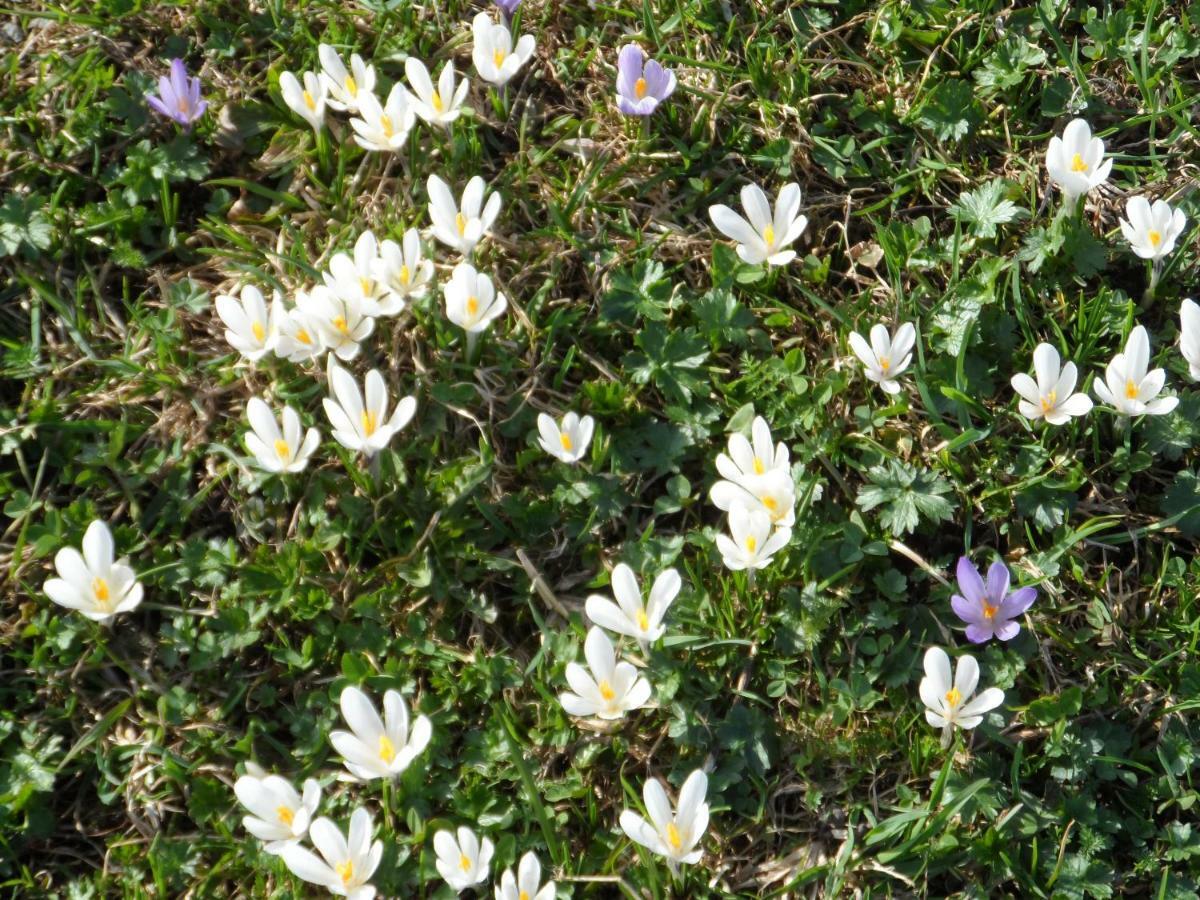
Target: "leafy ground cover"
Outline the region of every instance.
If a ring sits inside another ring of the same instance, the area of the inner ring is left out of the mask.
[[[1120,4],[642,2],[523,2],[517,30],[537,37],[536,55],[501,97],[473,79],[469,114],[447,133],[419,125],[393,159],[359,149],[338,117],[327,148],[280,102],[280,73],[316,69],[319,42],[373,60],[385,85],[402,80],[406,56],[469,71],[471,3],[81,0],[0,10],[0,285],[3,616],[0,620],[0,882],[12,896],[291,896],[309,891],[245,832],[231,786],[248,762],[325,785],[324,813],[344,824],[355,805],[370,807],[386,851],[374,881],[382,896],[452,896],[434,867],[433,832],[467,823],[496,842],[493,876],[533,849],[566,896],[839,896],[1197,897],[1200,866],[1195,783],[1200,500],[1199,401],[1178,348],[1180,299],[1196,295],[1199,7],[1143,0]],[[322,372],[273,359],[247,367],[225,341],[213,298],[248,283],[294,295],[368,227],[382,238],[427,225],[427,175],[460,187],[479,174],[505,199],[493,238],[475,254],[511,304],[470,361],[437,291],[377,328],[362,352],[419,411],[372,467],[328,438]],[[643,659],[655,704],[603,729],[567,716],[559,702],[566,663],[582,658],[585,597],[604,592],[619,561],[649,579],[671,565],[683,576],[665,636]],[[980,566],[1001,558],[1039,594],[1017,639],[972,650],[1006,703],[944,750],[916,694],[927,646],[967,647],[950,605],[955,564],[964,553]],[[713,543],[725,520],[708,500],[716,454],[758,414],[791,450],[799,498],[792,542],[755,580],[725,570]],[[1145,326],[1179,408],[1127,424],[1101,408],[1058,429],[1029,425],[1008,383],[1046,340],[1075,362],[1088,389],[1136,323]],[[344,686],[398,690],[434,724],[431,746],[394,786],[344,785],[329,739]],[[59,548],[78,545],[92,519],[105,519],[146,588],[139,609],[100,626],[50,603],[42,588]],[[707,769],[712,818],[702,860],[677,881],[616,827],[650,776],[678,787],[694,768]],[[808,226],[786,268],[743,265],[707,215],[748,183],[800,183]],[[270,477],[246,463],[244,406],[252,395],[288,402],[326,434],[312,465],[296,476]],[[1046,179],[1045,146],[1076,115],[1089,120],[1116,165],[1075,217]],[[1117,225],[1134,193],[1167,199],[1189,217],[1154,291]],[[678,73],[678,91],[644,124],[614,106],[616,53],[634,40]],[[915,361],[894,398],[867,381],[846,340],[878,321],[917,324]],[[210,110],[190,134],[151,113],[144,98],[175,56],[201,77]],[[536,444],[537,413],[589,412],[599,424],[589,455],[574,468],[553,460]]]

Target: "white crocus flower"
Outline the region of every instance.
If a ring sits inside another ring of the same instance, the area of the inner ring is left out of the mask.
[[[1054,136],[1050,140],[1045,159],[1047,169],[1051,179],[1069,200],[1085,194],[1106,181],[1113,164],[1112,159],[1104,160],[1104,143],[1099,137],[1093,137],[1090,127],[1084,119],[1076,118],[1067,125],[1061,138]]]
[[[383,842],[378,840],[372,842],[374,826],[370,815],[365,808],[356,808],[351,816],[348,839],[330,819],[322,817],[313,822],[309,829],[309,837],[321,857],[296,843],[284,847],[280,854],[288,869],[302,880],[318,885],[336,896],[344,896],[351,900],[372,900],[376,893],[375,888],[367,883],[378,867],[383,854]]]
[[[710,499],[719,509],[728,512],[739,506],[759,507],[767,514],[772,525],[776,527],[791,528],[795,521],[795,486],[789,470],[775,468],[744,484],[723,480],[717,481],[710,490]]]
[[[365,64],[359,54],[353,54],[351,58],[351,68],[349,72],[335,50],[327,44],[320,44],[318,48],[318,56],[322,66],[321,77],[328,90],[328,105],[335,110],[353,112],[358,111],[363,97],[373,93],[376,80],[374,66]]]
[[[495,900],[555,900],[556,892],[556,883],[552,880],[541,886],[541,865],[534,852],[527,852],[521,857],[517,874],[515,879],[511,868],[505,870],[495,891]]]
[[[883,324],[877,324],[870,329],[870,344],[856,332],[850,333],[849,342],[852,350],[864,365],[867,378],[879,384],[882,390],[891,395],[899,394],[901,387],[896,379],[909,367],[916,336],[915,326],[911,323],[902,323],[892,336]]]
[[[1126,219],[1120,219],[1119,223],[1123,234],[1136,255],[1144,259],[1159,261],[1171,253],[1186,225],[1186,217],[1181,209],[1174,209],[1165,201],[1156,199],[1152,205],[1143,195],[1128,199],[1126,207]]]
[[[374,309],[374,315],[394,315],[403,310],[408,298],[418,298],[425,295],[434,273],[433,261],[423,258],[419,231],[415,228],[410,228],[404,233],[401,245],[391,240],[384,240],[380,245],[378,258],[374,260],[372,269],[377,284],[383,292],[381,298],[377,300]]]
[[[708,212],[714,224],[721,233],[737,242],[736,252],[741,259],[750,264],[765,262],[771,266],[785,266],[795,258],[796,252],[787,248],[804,232],[808,219],[799,213],[802,193],[798,184],[790,183],[781,190],[773,212],[765,192],[756,184],[747,184],[741,191],[742,206],[746,214],[745,218],[726,205],[711,205]]]
[[[465,78],[456,84],[456,74],[452,62],[447,61],[442,68],[436,89],[425,64],[411,55],[406,61],[405,72],[414,96],[413,105],[416,115],[428,123],[447,127],[460,116],[469,86],[469,80]]]
[[[493,193],[484,200],[488,186],[481,176],[474,176],[468,182],[462,194],[461,208],[455,200],[447,183],[434,174],[427,179],[427,189],[429,200],[429,211],[435,237],[444,244],[468,257],[481,239],[488,234],[501,209],[502,201],[499,193]]]
[[[307,121],[314,130],[319,132],[323,126],[327,101],[328,89],[325,81],[312,71],[302,73],[303,85],[291,71],[285,71],[280,75],[279,84],[282,97],[286,105],[294,112]]]
[[[648,602],[644,602],[640,585],[636,576],[628,565],[622,563],[615,566],[611,575],[611,587],[616,603],[601,595],[592,595],[587,598],[585,608],[587,616],[593,623],[614,633],[635,638],[644,651],[650,643],[658,640],[666,632],[663,622],[666,613],[680,591],[682,580],[675,569],[669,567],[657,576],[650,591]]]
[[[665,858],[674,872],[680,864],[694,864],[700,860],[703,850],[697,847],[707,828],[709,819],[709,807],[705,800],[707,789],[707,776],[699,768],[689,775],[680,790],[677,810],[673,811],[662,783],[657,779],[649,779],[644,783],[643,798],[649,821],[631,810],[623,810],[618,821],[626,835],[636,843]]]
[[[82,544],[82,554],[73,547],[63,547],[55,556],[54,563],[58,578],[47,579],[42,588],[52,601],[61,606],[76,610],[92,621],[104,621],[119,613],[131,611],[142,602],[143,588],[126,559],[114,561],[115,549],[112,535],[106,523],[97,519],[87,527]]]
[[[1077,380],[1077,370],[1073,362],[1068,362],[1060,368],[1060,357],[1058,351],[1049,343],[1041,343],[1035,348],[1033,359],[1036,381],[1026,373],[1018,373],[1011,377],[1011,385],[1020,397],[1019,408],[1022,415],[1031,420],[1043,419],[1050,425],[1061,425],[1067,423],[1071,418],[1085,416],[1093,407],[1092,401],[1085,393],[1073,393]]]
[[[363,303],[340,295],[323,286],[316,286],[303,301],[303,309],[310,321],[315,324],[323,347],[339,359],[345,361],[355,358],[361,350],[361,343],[373,332],[375,323],[373,318],[366,314]]]
[[[331,360],[328,375],[332,396],[323,400],[324,408],[333,428],[332,435],[342,446],[370,457],[385,447],[396,433],[405,427],[415,414],[417,400],[411,396],[401,398],[389,419],[387,414],[388,392],[382,375],[376,368],[368,372],[365,379],[365,399],[352,375]]]
[[[260,290],[252,285],[245,285],[241,290],[239,299],[229,295],[217,295],[215,302],[217,313],[226,327],[225,338],[229,344],[247,359],[253,362],[260,359],[274,348],[278,335],[279,324],[283,317],[282,299],[278,291],[274,292],[269,310]]]
[[[276,355],[292,362],[302,362],[319,357],[325,350],[318,324],[306,310],[309,303],[308,296],[305,292],[297,292],[297,306],[283,315],[279,322],[279,333],[274,348]]]
[[[455,267],[450,278],[443,286],[447,318],[470,334],[480,333],[486,330],[493,321],[504,313],[507,307],[507,300],[504,294],[496,291],[490,277],[478,271],[468,263],[460,263]]]
[[[585,455],[593,435],[595,421],[590,415],[581,417],[572,411],[565,414],[560,424],[547,414],[538,414],[539,445],[550,455],[566,463],[573,464],[577,462]]]
[[[282,430],[268,404],[255,396],[248,401],[246,411],[252,430],[244,438],[247,449],[254,455],[259,466],[271,473],[295,473],[303,470],[320,441],[318,428],[311,427],[303,434],[299,414],[289,406],[285,406],[282,413]]]
[[[1200,381],[1200,307],[1190,299],[1183,299],[1180,310],[1181,324],[1180,346],[1182,354],[1189,367],[1189,374],[1193,381]]]
[[[473,46],[472,57],[476,70],[482,79],[497,86],[504,86],[531,57],[535,49],[535,38],[531,35],[524,35],[518,39],[514,50],[511,32],[503,23],[494,23],[487,13],[481,12],[473,19]]]
[[[777,471],[790,472],[790,454],[784,443],[773,444],[769,425],[760,415],[753,420],[750,441],[740,433],[731,433],[728,442],[728,455],[721,453],[716,457],[716,468],[723,478],[749,491],[753,491],[753,486],[770,473]]]
[[[1104,379],[1095,379],[1094,391],[1101,401],[1110,405],[1121,415],[1128,417],[1144,415],[1164,415],[1174,410],[1179,402],[1177,397],[1157,398],[1165,383],[1165,371],[1161,368],[1148,371],[1150,359],[1150,343],[1145,327],[1138,325],[1130,333],[1123,353],[1117,353],[1107,366]]]
[[[350,124],[355,133],[355,141],[367,151],[396,152],[403,148],[415,121],[415,115],[408,93],[402,85],[396,83],[391,90],[385,103],[381,105],[373,94],[364,94],[360,99],[357,118],[351,118]]]
[[[379,778],[393,778],[399,776],[426,747],[431,737],[431,720],[420,714],[410,727],[408,710],[400,693],[394,690],[385,691],[383,702],[384,714],[382,719],[368,696],[357,687],[347,686],[340,695],[340,706],[343,717],[351,731],[335,730],[330,735],[330,741],[345,762],[347,770],[358,780],[367,781]]]
[[[640,678],[634,666],[627,662],[617,662],[612,643],[599,627],[593,625],[586,637],[584,650],[590,671],[573,662],[567,664],[565,674],[568,683],[574,693],[566,692],[560,695],[560,702],[569,715],[584,717],[594,716],[607,720],[620,719],[627,712],[644,707],[651,696],[651,684],[644,678]]]
[[[481,840],[467,827],[459,827],[456,835],[448,830],[436,832],[433,839],[436,856],[435,864],[439,872],[451,888],[460,893],[470,887],[486,882],[494,849],[492,842],[486,837]]]
[[[952,678],[950,658],[940,647],[930,647],[924,657],[924,677],[919,684],[919,695],[926,708],[925,716],[930,725],[943,729],[942,746],[948,746],[954,726],[970,730],[980,724],[984,714],[999,706],[1004,701],[1004,692],[997,688],[988,688],[972,701],[979,679],[979,666],[973,657],[964,654],[958,661],[957,670]]]
[[[345,252],[337,252],[330,260],[328,270],[321,274],[326,288],[341,298],[356,303],[366,315],[374,316],[378,301],[385,289],[376,276],[376,269],[379,258],[379,245],[371,229],[362,232],[356,240],[352,255]]]
[[[304,838],[320,801],[321,789],[317,781],[310,778],[303,783],[303,798],[288,780],[277,775],[261,775],[249,774],[239,777],[233,788],[238,800],[252,815],[245,816],[242,821],[247,831],[266,843],[264,850],[270,854],[279,854],[285,846]]]
[[[716,545],[726,567],[732,571],[747,570],[753,571],[769,566],[775,554],[790,542],[792,533],[790,527],[772,528],[771,519],[764,509],[746,504],[738,504],[729,511],[728,521],[730,536],[719,534],[716,538]]]

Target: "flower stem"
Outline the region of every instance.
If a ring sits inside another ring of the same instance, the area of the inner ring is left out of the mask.
[[[466,361],[468,365],[474,365],[478,354],[478,333],[473,331],[466,331]]]

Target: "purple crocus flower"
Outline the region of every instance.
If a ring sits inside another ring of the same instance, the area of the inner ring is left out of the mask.
[[[617,90],[617,104],[620,111],[628,115],[645,116],[652,114],[660,103],[672,94],[676,86],[676,78],[673,72],[664,68],[655,60],[646,60],[645,55],[638,45],[628,44],[621,48],[618,59]]]
[[[496,4],[503,12],[507,18],[511,18],[515,13],[522,0],[493,0]]]
[[[956,573],[960,594],[952,595],[951,602],[954,612],[967,624],[966,636],[972,643],[983,643],[995,637],[1002,641],[1009,641],[1018,634],[1020,627],[1016,619],[1030,607],[1036,598],[1035,587],[1023,587],[1009,593],[1010,573],[1005,563],[997,561],[989,568],[986,584],[967,557],[961,557],[958,563]]]
[[[170,75],[159,78],[159,92],[157,96],[152,95],[147,97],[148,105],[155,111],[189,129],[203,115],[207,108],[207,102],[200,97],[201,85],[199,77],[189,78],[184,62],[178,58],[172,60]]]

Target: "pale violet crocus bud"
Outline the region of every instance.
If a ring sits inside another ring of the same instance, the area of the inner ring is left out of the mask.
[[[416,115],[428,123],[447,127],[461,116],[470,81],[464,78],[458,83],[453,63],[448,60],[444,65],[435,88],[426,65],[411,55],[405,62],[406,76],[414,96],[413,105]]]
[[[1077,370],[1073,361],[1061,366],[1059,352],[1049,343],[1041,343],[1035,348],[1033,359],[1036,381],[1026,373],[1018,373],[1012,376],[1011,385],[1020,398],[1018,406],[1021,414],[1032,421],[1043,419],[1050,425],[1056,426],[1066,424],[1073,417],[1082,417],[1093,409],[1093,402],[1086,394],[1074,392],[1077,380]]]
[[[664,621],[667,611],[679,593],[682,583],[678,572],[672,568],[666,569],[657,576],[650,590],[648,601],[644,601],[637,577],[628,565],[621,563],[615,566],[611,574],[611,589],[616,602],[598,594],[588,596],[585,605],[586,614],[593,623],[614,633],[636,639],[643,650],[663,636],[665,629]]]
[[[434,836],[435,864],[442,877],[453,890],[460,893],[469,888],[488,881],[490,862],[495,849],[492,843],[486,836],[481,841],[472,830],[466,827],[459,827],[456,834],[448,830],[439,831]]]
[[[526,852],[520,859],[518,871],[515,877],[511,868],[505,870],[495,891],[495,900],[556,900],[556,885],[553,879],[541,885],[541,865],[536,855],[532,852]]]
[[[531,35],[523,35],[518,39],[514,49],[511,31],[505,24],[495,23],[487,13],[481,12],[474,18],[472,27],[473,35],[472,58],[477,72],[483,80],[497,86],[503,86],[509,82],[531,57],[535,49],[535,38]]]
[[[405,771],[428,744],[433,734],[430,719],[421,715],[410,725],[408,709],[400,693],[394,690],[386,691],[383,698],[384,714],[382,719],[368,696],[357,687],[347,686],[341,693],[340,706],[343,717],[350,731],[336,730],[330,733],[330,742],[342,757],[351,776],[360,781],[395,778]]]
[[[263,850],[269,854],[279,854],[286,847],[302,839],[306,834],[320,802],[321,788],[316,780],[309,778],[303,783],[303,796],[299,794],[288,780],[278,775],[248,774],[238,778],[233,788],[238,801],[252,814],[242,818],[243,827],[257,838],[265,843]]]
[[[849,337],[850,347],[862,363],[868,379],[877,383],[883,391],[891,395],[899,394],[901,388],[897,379],[909,366],[915,344],[916,332],[912,323],[903,323],[891,336],[883,324],[877,324],[870,329],[870,343],[855,331]]]
[[[765,192],[756,184],[747,184],[741,191],[742,206],[746,214],[745,218],[726,205],[711,205],[708,212],[714,224],[721,233],[737,242],[736,252],[743,261],[750,264],[766,263],[770,266],[785,266],[796,257],[795,251],[787,249],[803,232],[807,225],[807,218],[799,214],[801,191],[798,184],[792,183],[782,188],[773,211]]]
[[[1104,379],[1095,379],[1093,388],[1098,398],[1116,410],[1121,416],[1164,415],[1174,410],[1179,402],[1177,397],[1157,397],[1164,387],[1166,375],[1163,369],[1148,370],[1150,359],[1150,344],[1146,329],[1139,324],[1130,333],[1123,352],[1115,355],[1106,368]]]
[[[203,116],[208,104],[201,96],[201,83],[198,77],[189,78],[185,63],[179,58],[171,60],[169,76],[160,77],[158,82],[159,94],[146,97],[149,106],[155,111],[189,130],[196,121]]]
[[[1194,381],[1200,381],[1200,307],[1190,299],[1183,299],[1180,311],[1181,325],[1180,346],[1183,357],[1188,364],[1190,377]]]
[[[112,534],[105,522],[96,519],[87,528],[82,543],[82,554],[73,547],[64,547],[56,553],[54,564],[58,577],[47,579],[42,588],[53,602],[63,607],[76,610],[92,621],[105,621],[117,614],[131,611],[143,601],[143,587],[125,558],[114,561],[115,548]]]
[[[387,446],[396,433],[403,429],[414,416],[416,409],[416,399],[411,396],[400,399],[389,419],[387,410],[388,392],[381,373],[376,369],[369,370],[365,379],[365,398],[353,376],[334,362],[331,356],[328,375],[332,395],[323,400],[323,406],[333,428],[332,435],[338,443],[350,450],[360,452],[369,458]]]
[[[303,84],[291,71],[285,71],[280,75],[279,82],[281,96],[288,108],[301,117],[318,133],[323,127],[328,93],[327,85],[315,72],[306,72],[302,74]]]
[[[573,411],[565,414],[560,424],[547,414],[539,414],[537,422],[539,434],[539,444],[547,453],[563,462],[570,464],[577,463],[586,453],[594,431],[594,419],[590,416],[580,416]]]
[[[501,209],[502,199],[498,193],[487,194],[487,184],[481,176],[473,176],[464,188],[460,205],[455,199],[447,183],[434,174],[427,179],[428,207],[435,237],[445,245],[459,252],[465,257],[470,255],[475,247],[489,232]]]
[[[354,112],[358,111],[361,99],[365,96],[373,94],[376,81],[376,75],[374,67],[365,63],[358,54],[352,54],[349,72],[337,53],[330,45],[320,44],[318,48],[318,57],[322,67],[321,78],[327,88],[328,96],[327,103],[330,108],[340,111]]]
[[[343,896],[351,900],[372,900],[377,891],[368,882],[378,867],[383,855],[383,843],[379,840],[372,841],[374,826],[370,815],[365,808],[358,808],[351,814],[349,833],[345,836],[333,821],[327,818],[319,818],[309,827],[309,838],[321,856],[296,843],[289,844],[281,850],[280,855],[289,870],[304,881],[317,885],[337,896]]]
[[[355,140],[364,150],[382,152],[397,152],[404,148],[410,131],[415,123],[416,116],[408,93],[402,85],[396,83],[391,90],[385,103],[381,105],[373,94],[365,94],[360,97],[358,108],[358,117],[350,119],[350,125],[355,133]]]
[[[661,103],[673,93],[677,83],[675,74],[653,59],[647,60],[640,46],[628,43],[619,50],[617,69],[617,106],[623,114],[638,116],[647,116],[653,113]]]
[[[229,295],[217,295],[215,302],[217,313],[226,327],[225,338],[230,345],[249,361],[256,362],[274,349],[278,334],[279,325],[284,315],[281,296],[278,291],[274,292],[269,309],[260,290],[252,285],[246,285],[241,289],[240,298]]]
[[[599,627],[593,626],[587,634],[584,647],[587,669],[573,662],[567,664],[565,675],[572,692],[560,694],[560,703],[569,715],[581,717],[597,717],[604,720],[620,719],[628,712],[643,708],[651,697],[651,685],[630,663],[617,661],[613,644]]]
[[[741,483],[725,480],[718,480],[710,490],[710,500],[720,509],[729,513],[737,506],[748,506],[752,508],[760,508],[767,514],[772,527],[791,528],[795,521],[795,486],[789,470],[775,468],[752,480],[744,479]]]
[[[282,430],[267,402],[253,396],[247,403],[246,414],[252,430],[243,437],[246,447],[254,456],[259,467],[270,473],[297,473],[305,469],[320,440],[320,433],[314,426],[303,432],[299,414],[289,406],[285,406],[282,413]]]
[[[709,818],[709,807],[706,801],[707,777],[702,770],[697,769],[690,774],[680,789],[677,809],[673,810],[662,783],[657,779],[649,779],[644,783],[643,798],[648,820],[632,810],[623,810],[618,821],[626,835],[637,844],[666,859],[673,872],[682,864],[696,864],[704,853],[698,845],[707,829]]]
[[[473,336],[486,330],[492,322],[504,313],[507,308],[507,299],[503,293],[497,292],[490,277],[478,271],[468,263],[460,263],[454,269],[450,278],[443,286],[447,318]]]
[[[391,240],[383,240],[379,247],[379,257],[372,262],[372,271],[376,284],[382,291],[382,296],[376,300],[371,312],[378,316],[396,315],[403,310],[409,298],[420,298],[426,294],[433,277],[434,269],[432,260],[423,258],[419,230],[410,227],[404,234],[400,245]]]
[[[1137,256],[1157,262],[1167,256],[1174,248],[1186,225],[1186,217],[1181,209],[1173,209],[1167,202],[1160,199],[1151,204],[1145,197],[1139,196],[1128,199],[1126,207],[1126,218],[1118,220],[1124,236]]]
[[[730,535],[717,534],[716,545],[725,566],[732,571],[747,570],[751,572],[770,566],[774,556],[790,542],[792,534],[791,527],[773,528],[770,517],[761,506],[753,507],[747,504],[740,504],[729,510],[728,523]]]
[[[1037,593],[1034,587],[1025,587],[1010,591],[1010,571],[1004,563],[997,561],[989,568],[986,583],[966,556],[958,561],[956,575],[960,593],[952,595],[951,604],[955,613],[966,625],[966,637],[973,643],[984,643],[994,637],[1001,641],[1010,641],[1021,631],[1018,619],[1035,601]]]
[[[1004,692],[997,688],[988,688],[972,700],[979,682],[979,666],[973,657],[965,655],[959,658],[956,671],[952,673],[950,660],[945,651],[938,647],[930,647],[924,657],[924,676],[919,685],[919,695],[926,708],[925,715],[930,726],[942,729],[942,746],[949,746],[954,728],[972,729],[979,725],[984,715],[1004,703]]]
[[[1113,164],[1112,159],[1104,160],[1105,149],[1103,140],[1093,136],[1089,125],[1084,119],[1076,118],[1067,125],[1061,138],[1057,136],[1052,137],[1048,146],[1045,161],[1050,178],[1060,189],[1068,200],[1084,195],[1106,181]]]

